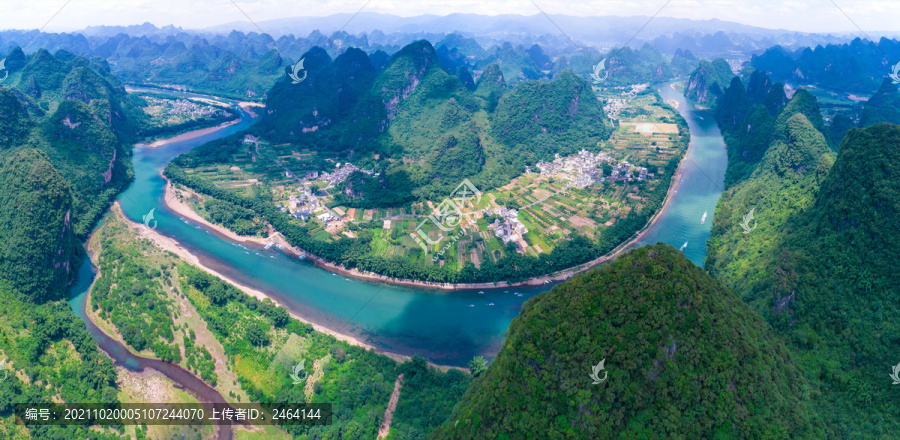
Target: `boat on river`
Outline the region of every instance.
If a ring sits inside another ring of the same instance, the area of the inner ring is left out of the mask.
[[[705,223],[708,213],[709,212],[705,211],[702,216],[700,223],[701,224],[705,224]]]

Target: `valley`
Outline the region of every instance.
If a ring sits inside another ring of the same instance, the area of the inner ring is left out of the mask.
[[[217,7],[140,0],[103,13],[64,6],[37,30],[18,29],[33,22],[21,9],[0,17],[0,439],[839,439],[895,438],[900,422],[892,405],[900,381],[897,272],[891,269],[893,251],[899,246],[897,164],[900,163],[900,33],[841,31],[834,19],[816,20],[834,33],[800,31],[811,17],[785,11],[776,17],[715,1],[703,5],[704,14],[741,14],[741,21],[668,17],[684,6],[665,4],[652,16],[567,16],[550,4],[523,12],[485,2],[459,13],[456,0],[419,15],[383,4],[328,16],[293,16],[298,5]],[[129,406],[203,405],[213,418],[127,421]],[[114,419],[74,421],[60,415],[85,404]],[[863,6],[832,12],[840,20],[874,15]],[[302,15],[335,12],[333,3],[302,6]],[[245,420],[250,404],[270,419]],[[193,11],[185,28],[172,11]],[[131,23],[146,16],[171,25]]]

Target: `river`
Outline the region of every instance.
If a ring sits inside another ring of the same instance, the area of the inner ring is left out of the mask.
[[[239,132],[256,121],[241,110],[242,122],[194,139],[176,142],[156,148],[135,147],[133,157],[135,180],[118,199],[126,216],[138,223],[153,208],[159,233],[175,239],[210,268],[244,285],[264,292],[299,316],[335,331],[351,335],[382,350],[409,355],[418,354],[437,364],[463,366],[475,355],[494,356],[499,349],[508,327],[528,299],[553,286],[486,289],[482,295],[476,290],[444,291],[349,279],[335,275],[310,263],[289,257],[274,248],[267,250],[252,244],[239,244],[191,222],[182,221],[178,215],[167,209],[163,200],[165,180],[158,173],[173,158],[203,143]],[[664,99],[678,101],[680,112],[688,122],[692,137],[692,146],[682,166],[682,180],[659,219],[636,246],[663,241],[679,249],[687,241],[685,255],[696,264],[702,265],[716,202],[720,194],[727,160],[724,143],[711,113],[695,109],[680,93],[667,85],[660,90]],[[699,224],[704,211],[709,212],[705,224]],[[91,279],[89,267],[81,271]],[[82,281],[80,289],[87,290]]]
[[[666,102],[673,100],[678,103],[679,112],[688,124],[691,136],[691,147],[681,165],[681,178],[675,188],[676,192],[665,210],[643,238],[631,246],[637,247],[660,242],[669,244],[678,249],[687,244],[683,251],[686,257],[701,268],[706,255],[706,242],[710,236],[714,211],[724,185],[724,178],[727,166],[727,151],[718,126],[712,113],[706,110],[699,110],[679,92],[667,84],[659,88],[660,94]]]

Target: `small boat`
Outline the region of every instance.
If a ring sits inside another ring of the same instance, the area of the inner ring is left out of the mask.
[[[270,258],[275,258],[274,255],[270,255]]]
[[[269,243],[263,248],[267,250],[271,248],[274,244],[275,243]]]
[[[468,307],[473,308],[476,306],[474,304],[469,304],[471,305]]]
[[[480,291],[477,293],[481,294],[484,294],[484,291]]]
[[[684,249],[688,246],[688,242],[687,241],[681,246],[680,251],[684,251]]]
[[[345,278],[345,281],[350,281],[349,278]]]
[[[496,304],[492,303],[487,304],[490,306],[494,306]]]
[[[335,276],[337,275],[333,273],[330,275]]]
[[[544,280],[543,284],[549,284],[549,280]]]
[[[708,213],[709,212],[705,211],[702,216],[700,223],[701,224],[705,224],[705,221],[707,217]]]
[[[249,255],[249,252],[244,251],[246,252],[244,253]]]
[[[508,289],[507,291],[504,291],[504,293],[509,293]]]

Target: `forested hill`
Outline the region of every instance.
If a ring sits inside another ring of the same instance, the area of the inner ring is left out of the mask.
[[[801,88],[777,114],[772,112],[783,93],[779,84],[772,84],[767,93],[751,92],[750,84],[770,84],[759,72],[754,79],[733,81],[715,111],[728,145],[729,164],[726,176],[727,189],[717,204],[705,265],[710,274],[731,288],[774,327],[781,340],[790,345],[805,373],[824,394],[816,405],[834,438],[883,436],[900,430],[900,424],[891,405],[895,392],[887,375],[900,359],[896,359],[896,341],[900,339],[899,279],[893,267],[900,216],[898,166],[900,158],[900,127],[883,122],[864,129],[850,128],[840,145],[835,144],[837,129],[824,126],[815,98]],[[867,107],[871,114],[890,114],[893,85],[886,82]]]
[[[347,181],[342,202],[355,207],[390,206],[428,197],[439,198],[449,192],[463,178],[470,178],[481,190],[502,185],[539,160],[551,159],[555,153],[570,154],[582,149],[597,150],[599,141],[608,137],[612,129],[589,83],[568,71],[562,71],[553,82],[536,81],[520,83],[514,90],[506,88],[502,71],[496,66],[488,66],[474,89],[442,66],[434,49],[428,41],[420,40],[402,48],[378,73],[362,51],[351,48],[332,62],[323,50],[316,48],[303,55],[309,67],[308,78],[299,84],[283,79],[269,93],[266,115],[254,129],[269,140],[295,143],[298,147],[344,154],[351,160],[369,159],[381,176],[377,179],[358,173]]]
[[[711,62],[704,60],[700,60],[699,64],[689,77],[685,94],[687,98],[705,104],[714,104],[735,75],[726,61],[720,58]]]
[[[0,177],[0,196],[4,200],[0,212],[0,275],[33,301],[60,298],[75,270],[73,249],[77,241],[85,238],[93,225],[118,192],[128,183],[131,177],[130,148],[141,121],[140,111],[103,60],[89,60],[62,50],[52,54],[42,49],[28,57],[18,48],[7,54],[5,66],[10,75],[0,85]]]
[[[743,174],[735,171],[730,174],[732,185],[723,193],[715,213],[713,230],[707,245],[706,267],[712,276],[732,286],[753,284],[770,272],[772,261],[767,261],[767,267],[745,265],[739,255],[765,255],[774,257],[785,244],[775,238],[794,217],[804,212],[814,201],[819,187],[834,161],[834,154],[828,146],[824,133],[810,120],[818,116],[803,112],[814,107],[814,97],[802,90],[797,92],[789,103],[774,118],[764,119],[767,113],[757,112],[752,115],[764,115],[744,122],[744,126],[758,125],[760,130],[748,132],[747,137],[729,136],[729,171],[743,169]],[[735,288],[748,301],[762,310],[771,303],[771,296],[788,296],[791,292],[765,290],[751,294],[744,288]],[[753,219],[745,223],[743,218],[753,210]],[[742,224],[754,229],[748,234]],[[753,150],[753,155],[745,153]]]
[[[810,386],[783,343],[773,337],[771,328],[730,290],[698,268],[671,246],[661,244],[630,251],[606,266],[598,267],[528,301],[507,332],[503,347],[486,372],[476,379],[434,439],[515,438],[526,431],[533,438],[824,438],[825,428],[812,406]],[[601,359],[605,361],[598,378],[607,380],[597,385],[589,375]]]
[[[894,124],[900,124],[900,94],[898,94],[898,86],[889,78],[885,78],[880,88],[865,104],[859,122],[860,127],[866,127],[883,122],[888,122]]]
[[[786,97],[783,85],[779,83],[773,83],[763,72],[755,71],[746,78],[746,83],[736,76],[717,102],[714,112],[726,142],[729,162],[725,180],[726,187],[730,187],[751,175],[775,140],[786,140],[787,120],[799,113],[803,114],[808,122],[817,131],[823,134],[829,133],[825,126],[817,101],[813,95],[802,89],[797,91],[789,102]],[[831,136],[825,136],[826,145]]]

